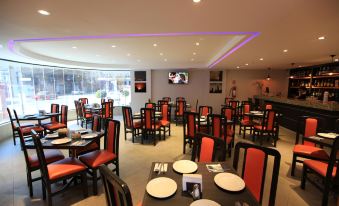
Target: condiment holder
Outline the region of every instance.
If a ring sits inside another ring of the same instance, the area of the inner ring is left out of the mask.
[[[66,128],[61,128],[63,129],[59,129],[57,130],[59,138],[60,137],[67,137],[68,131],[68,129]]]

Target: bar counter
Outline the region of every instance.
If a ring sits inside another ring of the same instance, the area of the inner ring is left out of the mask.
[[[305,100],[291,99],[280,97],[254,96],[256,104],[265,103],[270,103],[276,111],[282,114],[282,116],[280,119],[280,125],[292,130],[296,132],[297,124],[301,116],[309,116],[316,117],[320,118],[321,123],[320,126],[322,130],[326,130],[333,131],[335,130],[335,120],[339,118],[339,103],[333,102],[325,103],[325,104],[319,101],[311,101]]]

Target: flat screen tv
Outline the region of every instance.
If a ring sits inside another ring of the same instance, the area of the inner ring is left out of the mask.
[[[168,80],[169,84],[188,84],[188,72],[169,72],[169,75]]]

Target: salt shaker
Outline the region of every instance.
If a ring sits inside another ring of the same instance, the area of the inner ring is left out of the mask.
[[[200,195],[201,197],[200,193],[199,186],[198,184],[194,184],[193,189],[191,193],[191,194],[193,198],[193,200],[197,200],[200,199]]]

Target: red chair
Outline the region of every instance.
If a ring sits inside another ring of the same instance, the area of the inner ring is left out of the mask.
[[[274,107],[270,104],[266,104],[265,107],[266,110],[272,110],[273,108]]]
[[[80,114],[79,109],[80,109],[79,105],[79,101],[78,100],[74,100],[76,114],[77,122],[78,125],[79,117],[79,112]]]
[[[47,130],[51,132],[62,128],[67,128],[67,120],[68,110],[68,106],[66,105],[62,105],[61,107],[60,122],[56,121],[57,122],[51,122],[50,124],[46,124],[42,126],[45,128],[45,132]]]
[[[80,102],[84,104],[88,104],[88,98],[79,98],[79,102]]]
[[[160,121],[159,119],[160,127],[163,131],[164,139],[165,141],[165,136],[167,131],[169,136],[171,135],[171,123],[170,125],[171,117],[171,107],[167,104],[162,104],[160,108],[161,108],[161,111],[162,117]]]
[[[260,138],[260,145],[262,145],[264,137],[265,134],[268,137],[272,137],[274,142],[274,146],[276,146],[276,142],[278,137],[276,135],[276,124],[277,126],[276,120],[277,112],[273,110],[265,110],[263,116],[261,123],[262,124],[256,125],[254,125],[253,129],[253,133],[252,137],[254,142],[255,140],[255,138]]]
[[[185,101],[185,97],[178,97],[177,96],[176,101]]]
[[[156,135],[157,130],[159,133],[159,137],[161,137],[161,126],[159,122],[155,120],[155,109],[149,108],[141,108],[140,112],[141,114],[142,133],[142,145],[144,139],[149,137],[153,138],[154,147],[156,144]]]
[[[233,121],[233,124],[227,124],[227,130],[228,136],[230,136],[234,137],[235,135],[235,122],[236,124],[235,116],[235,112],[233,108],[231,107],[225,107],[221,109],[221,115],[227,118],[227,120],[229,120]]]
[[[184,100],[177,100],[176,103],[175,116],[176,126],[179,120],[179,118],[182,118],[183,121],[183,117],[185,110],[186,112],[186,101]]]
[[[108,206],[116,206],[120,205],[127,206],[133,206],[131,194],[127,184],[111,171],[109,169],[106,165],[100,165],[99,169],[103,183],[104,188],[105,192],[106,202]]]
[[[195,138],[197,131],[197,120],[199,116],[199,114],[194,112],[184,112],[184,116],[183,131],[184,135],[183,140],[183,154],[185,154],[186,148],[186,144],[189,144],[190,146],[191,147],[195,140]]]
[[[32,129],[32,135],[39,161],[40,165],[40,169],[42,177],[43,193],[43,199],[46,199],[46,191],[47,193],[47,202],[49,206],[53,205],[52,204],[52,197],[60,193],[64,189],[66,189],[72,182],[71,180],[65,187],[60,190],[53,192],[52,189],[52,184],[62,181],[66,181],[71,178],[78,177],[76,176],[81,176],[82,186],[84,197],[88,196],[87,182],[86,171],[86,166],[77,159],[75,158],[67,158],[48,164],[47,163],[46,157],[43,151],[42,145],[39,137],[36,132]]]
[[[296,144],[293,149],[293,155],[291,171],[291,176],[294,176],[296,164],[297,162],[302,163],[303,161],[297,158],[304,158],[316,160],[327,160],[330,158],[329,157],[325,150],[321,148],[317,147],[315,143],[305,140],[303,139],[306,137],[314,136],[317,134],[318,120],[317,118],[312,117],[308,117],[304,119],[304,133],[303,135],[301,144],[299,144],[299,132],[297,132]],[[300,128],[298,128],[298,131],[300,131]]]
[[[11,112],[9,108],[7,108],[7,111],[10,119],[12,131],[12,133],[14,145],[16,145],[16,137],[20,137],[19,136],[18,132],[19,128],[30,127],[34,126],[34,125],[30,123],[28,124],[21,124],[20,126],[19,122],[14,120],[11,114]]]
[[[59,104],[51,104],[51,113],[59,113]],[[44,122],[43,125],[48,124],[55,123],[59,122],[59,120],[58,116],[52,116],[50,120],[50,122]]]
[[[163,97],[162,100],[164,100],[168,102],[171,102],[171,97]]]
[[[234,157],[233,162],[233,166],[236,171],[238,168],[239,160],[243,159],[242,169],[241,176],[245,182],[247,188],[253,195],[260,205],[262,202],[263,194],[264,190],[264,186],[269,184],[265,184],[267,163],[269,156],[274,157],[273,163],[273,167],[272,174],[270,174],[271,180],[270,192],[268,206],[275,206],[275,200],[277,188],[279,173],[280,164],[281,156],[277,150],[270,148],[263,147],[243,142],[238,142],[235,147]],[[239,158],[240,149],[244,150],[244,158]]]
[[[241,135],[242,130],[243,132],[243,138],[245,138],[246,131],[249,127],[250,133],[251,135],[252,133],[253,127],[254,125],[250,119],[250,117],[245,113],[249,113],[251,109],[250,106],[250,104],[244,104],[242,105],[241,120],[239,126],[239,135]]]
[[[116,165],[115,166],[114,170],[118,176],[119,174],[119,146],[120,126],[120,122],[116,120],[108,119],[106,120],[105,135],[105,142],[103,150],[97,150],[87,153],[83,155],[79,156],[80,161],[84,163],[88,168],[88,172],[92,175],[93,187],[93,192],[96,196],[97,192],[97,171],[100,165],[105,164],[105,165],[112,164]]]
[[[239,101],[235,100],[231,100],[230,102],[229,100],[229,105],[234,111],[234,117],[237,122],[239,115]]]
[[[211,114],[209,115],[208,116],[208,127],[211,128],[211,135],[215,137],[220,138],[224,141],[225,149],[226,153],[227,151],[230,157],[231,156],[232,146],[233,144],[234,146],[234,136],[229,136],[227,130],[228,126],[227,125],[227,117],[217,114]]]
[[[156,108],[156,104],[154,103],[145,103],[145,108],[149,108],[154,109]]]
[[[198,98],[196,101],[195,107],[192,108],[191,106],[191,110],[189,111],[194,112],[198,112]]]
[[[106,120],[110,118],[112,119],[113,117],[113,102],[107,102],[109,101],[102,103],[101,106],[101,113],[102,127],[104,128]]]
[[[142,126],[141,121],[134,121],[133,118],[132,111],[131,107],[129,107],[123,106],[122,109],[124,123],[125,141],[127,138],[127,133],[131,133],[132,135],[132,141],[134,144],[134,140],[136,136],[141,134],[141,132]]]
[[[197,133],[196,140],[194,143],[193,148],[191,159],[192,161],[196,161],[196,158],[198,162],[208,162],[225,161],[225,155],[226,157],[225,148],[225,142],[221,139],[207,134],[201,133]]]
[[[199,118],[203,116],[206,117],[210,114],[212,114],[212,107],[210,106],[199,106]],[[209,129],[207,124],[204,124],[206,122],[201,122],[202,124],[199,124],[198,131],[204,133],[209,133]]]
[[[22,129],[20,128],[19,127],[18,133],[20,138],[20,142],[22,146],[22,150],[24,154],[26,165],[27,184],[28,184],[30,196],[31,198],[33,195],[33,182],[41,179],[41,176],[36,177],[32,179],[32,172],[36,171],[40,169],[40,165],[39,160],[37,154],[29,154],[25,145],[25,143]],[[63,154],[58,150],[49,149],[45,151],[44,152],[45,157],[47,165],[48,164],[65,158]]]
[[[328,196],[330,192],[331,189],[336,189],[334,188],[339,186],[339,177],[337,172],[338,170],[338,163],[339,140],[339,136],[337,136],[333,144],[329,160],[327,161],[312,160],[310,159],[304,160],[303,165],[303,172],[301,184],[301,189],[305,189],[306,184],[306,180],[308,180],[312,183],[317,186],[317,188],[321,189],[323,193],[322,202],[322,206],[327,206],[328,204]],[[313,181],[313,179],[308,177],[306,174],[311,173],[315,174],[321,178],[323,180],[320,182],[324,183],[324,187],[323,187],[315,182],[317,181]]]
[[[81,127],[83,127],[83,123],[85,122],[85,126],[87,130],[87,126],[90,121],[91,121],[92,117],[92,113],[89,111],[87,111],[84,105],[84,103],[80,102],[79,103],[79,117],[81,121]]]
[[[28,125],[26,124],[25,126],[21,126],[21,124],[19,120],[18,116],[16,112],[17,111],[13,109],[13,110],[16,120],[17,123],[19,128],[22,128],[23,135],[26,136],[30,136],[31,134],[31,130],[34,130],[40,134],[42,134],[44,132],[44,128],[39,125],[28,126],[29,124]]]

